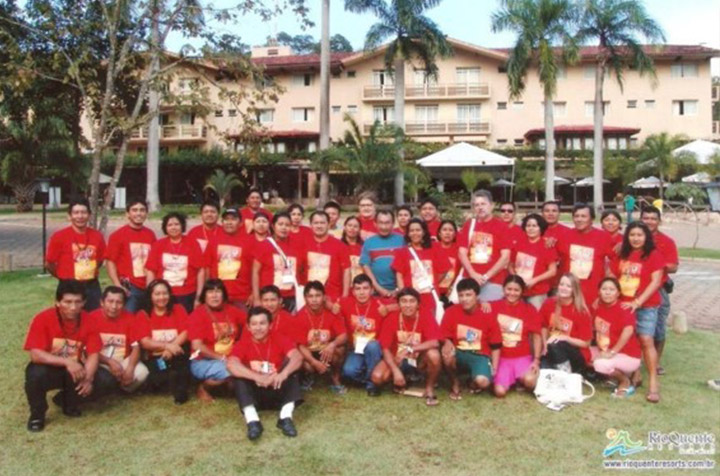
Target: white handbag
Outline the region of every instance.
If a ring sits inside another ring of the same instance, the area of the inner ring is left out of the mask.
[[[459,282],[463,279],[464,268],[461,268],[456,278],[451,287],[450,293],[448,297],[449,301],[455,304],[459,304],[459,299],[457,290],[457,286]],[[471,223],[468,234],[468,246],[470,246],[472,238],[476,223],[476,218],[471,219]]]
[[[297,276],[293,275],[294,281],[295,296],[296,304],[295,308],[296,312],[305,306],[304,293],[304,287],[298,283]],[[285,254],[276,242],[272,237],[268,237],[267,239],[275,249],[281,256],[286,267],[289,268],[289,260]]]
[[[434,285],[432,285],[431,290],[432,295],[435,302],[435,317],[438,324],[441,324],[444,316],[444,307],[442,302],[439,297]],[[428,275],[427,271],[419,257],[413,248],[409,244],[408,248],[419,269],[423,272],[424,278],[433,284],[432,276]]]
[[[569,404],[576,404],[581,403],[590,398],[595,394],[595,390],[594,386],[579,374],[552,369],[541,369],[538,378],[537,384],[534,392],[537,400],[551,410],[559,411]],[[591,390],[590,395],[583,395],[583,385],[587,385]]]

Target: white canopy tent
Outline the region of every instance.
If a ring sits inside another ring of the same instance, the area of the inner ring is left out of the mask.
[[[681,180],[683,183],[698,184],[708,183],[711,182],[711,178],[709,174],[705,172],[699,172],[682,178]]]
[[[455,168],[460,167],[465,168],[506,167],[513,167],[515,163],[515,159],[506,157],[488,150],[464,142],[460,142],[420,159],[416,161],[417,164],[427,168],[443,168],[450,167]]]
[[[579,180],[572,184],[573,187],[591,187],[594,185],[594,181],[593,177],[587,177],[580,180]],[[603,183],[610,183],[610,181],[606,179],[603,179]]]
[[[684,145],[674,150],[672,155],[677,156],[684,153],[690,153],[694,155],[699,164],[707,164],[710,162],[710,158],[715,154],[720,154],[720,145],[712,142],[701,140],[695,140]]]
[[[638,189],[644,189],[659,188],[661,185],[660,179],[654,176],[642,178],[630,184],[631,187]],[[668,185],[663,183],[662,186]]]

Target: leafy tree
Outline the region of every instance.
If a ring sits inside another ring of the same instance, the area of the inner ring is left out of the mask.
[[[542,169],[542,163],[535,161],[516,161],[516,174],[515,178],[516,188],[521,191],[526,191],[532,193],[534,196],[534,201],[537,205],[539,201],[538,193],[545,187],[545,181],[544,172]]]
[[[274,43],[282,45],[290,46],[295,54],[319,54],[321,49],[320,41],[315,40],[312,36],[307,34],[291,35],[285,32],[280,32],[275,39],[268,37],[266,43],[266,47]],[[349,40],[341,34],[335,34],[330,37],[330,51],[335,52],[353,52],[353,47]]]
[[[218,196],[221,210],[224,207],[226,202],[230,201],[233,190],[244,185],[235,173],[227,173],[221,169],[216,169],[212,175],[207,180],[204,190],[213,190]]]
[[[684,183],[674,183],[668,187],[665,193],[665,197],[672,200],[678,200],[687,202],[691,198],[694,205],[704,204],[707,203],[708,199],[706,191],[698,186]]]
[[[645,167],[650,169],[656,171],[662,183],[677,178],[679,170],[677,159],[673,155],[673,150],[677,148],[684,139],[680,136],[672,136],[665,132],[658,134],[654,134],[646,138],[643,148],[642,155]],[[660,187],[659,193],[661,200],[663,197],[663,187]]]

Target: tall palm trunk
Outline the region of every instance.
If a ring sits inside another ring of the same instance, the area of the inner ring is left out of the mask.
[[[322,26],[321,49],[321,73],[320,122],[320,134],[319,153],[323,153],[329,146],[329,138],[330,116],[329,106],[330,84],[330,45],[329,18],[330,0],[322,0]],[[320,181],[319,206],[323,206],[328,201],[329,195],[329,171],[324,168],[321,171]]]
[[[405,129],[404,111],[405,107],[405,63],[403,59],[396,59],[394,67],[395,85],[394,110],[394,121],[396,125],[404,131]],[[396,172],[394,183],[394,200],[396,205],[400,205],[404,203],[404,174],[403,170],[404,154],[404,150],[401,146],[398,153],[399,157],[398,169]]]
[[[554,128],[553,102],[551,95],[545,94],[544,115],[545,134],[546,152],[545,175],[545,200],[550,201],[555,200],[554,189],[555,186],[554,181],[555,172],[554,155],[555,151]]]
[[[21,213],[24,212],[32,212],[34,199],[37,189],[37,182],[33,181],[25,183],[18,182],[11,185],[12,191],[16,201],[16,211]]]
[[[665,174],[663,173],[663,169],[661,166],[659,169],[660,186],[659,184],[659,196],[660,200],[664,200],[664,189],[663,191],[664,186],[664,182]],[[655,159],[658,160],[660,159]]]
[[[593,180],[593,197],[594,207],[597,212],[603,210],[603,122],[604,118],[603,101],[603,87],[605,72],[605,60],[602,60],[597,63],[595,79],[594,118]]]
[[[149,211],[156,211],[160,209],[159,186],[159,136],[160,132],[159,115],[159,105],[160,95],[158,89],[154,86],[149,90],[148,103],[150,118],[148,129],[148,139],[146,161],[146,200],[148,204]],[[160,49],[159,40],[159,21],[158,23],[159,9],[158,0],[155,0],[152,21],[152,32],[151,59],[153,75],[159,70],[159,53]]]

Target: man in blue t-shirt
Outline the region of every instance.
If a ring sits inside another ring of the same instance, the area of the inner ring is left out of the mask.
[[[364,271],[370,278],[376,293],[383,298],[394,298],[397,291],[395,273],[391,268],[395,254],[395,250],[405,246],[405,241],[402,236],[392,233],[394,222],[394,215],[392,211],[382,210],[376,213],[376,223],[378,234],[367,239],[363,246],[360,261]]]

